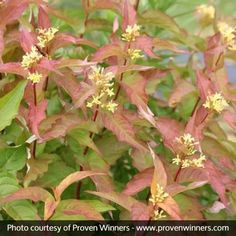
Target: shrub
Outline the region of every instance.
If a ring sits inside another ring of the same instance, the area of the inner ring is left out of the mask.
[[[0,2],[0,74],[0,191],[1,213],[3,219],[88,220],[114,219],[152,220],[167,219],[181,220],[200,219],[235,219],[235,200],[236,196],[235,173],[236,144],[235,139],[236,122],[235,117],[235,84],[228,78],[229,58],[233,64],[235,57],[235,30],[229,19],[224,20],[224,12],[219,11],[220,5],[215,6],[190,4],[189,8],[183,6],[182,14],[174,14],[178,5],[176,1],[87,0],[75,1],[7,0]],[[195,22],[190,26],[186,24],[188,18]]]

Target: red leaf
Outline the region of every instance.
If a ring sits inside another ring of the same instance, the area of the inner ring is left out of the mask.
[[[161,134],[164,140],[165,145],[169,148],[173,150],[175,150],[176,144],[175,139],[181,135],[183,130],[183,127],[181,123],[179,123],[175,120],[168,118],[158,118],[156,123],[156,127],[157,129]]]
[[[197,70],[196,72],[197,84],[200,94],[201,99],[204,101],[205,101],[207,96],[210,94],[214,93],[215,90],[213,85],[211,81],[209,79],[201,70]]]
[[[93,54],[92,61],[100,62],[112,56],[114,56],[119,57],[119,58],[124,56],[125,55],[120,45],[116,44],[108,44],[110,45],[106,45],[98,49],[94,55]]]
[[[194,113],[190,119],[189,120],[186,126],[185,131],[187,133],[193,134],[191,135],[197,139],[195,140],[201,140],[203,137],[203,130],[206,124],[207,124],[208,112],[205,108],[201,106],[200,108],[195,109]]]
[[[57,138],[65,136],[68,131],[76,126],[81,123],[81,119],[77,116],[67,113],[69,114],[63,115],[55,115],[47,118],[42,122],[40,127],[42,131],[40,135],[40,139],[39,142],[43,142],[54,138]]]
[[[227,46],[222,44],[221,35],[222,34],[218,33],[213,36],[209,38],[208,42],[207,49],[204,54],[204,57],[206,68],[208,72],[209,73],[213,72],[223,67],[224,65],[224,51],[226,47]]]
[[[190,190],[201,187],[202,186],[206,184],[208,182],[206,181],[195,181],[197,182],[193,182],[187,185],[188,186],[181,185],[177,183],[173,183],[172,185],[168,185],[166,188],[166,192],[167,192],[172,196],[173,196],[185,191]]]
[[[127,95],[130,99],[131,103],[135,104],[137,107],[139,111],[139,115],[140,115],[147,120],[154,126],[155,126],[155,122],[154,115],[148,107],[147,105],[148,97],[145,91],[146,86],[147,82],[145,78],[137,75],[136,77],[135,75],[135,81],[133,77],[129,77],[128,79],[123,80],[123,82],[121,84],[125,91]]]
[[[1,20],[0,23],[0,29],[3,29],[6,25],[19,18],[26,8],[27,8],[28,4],[26,0],[20,0],[22,1],[15,0],[11,0],[13,1],[9,1],[6,5],[6,7],[1,8],[0,11]]]
[[[158,184],[164,188],[167,186],[167,175],[163,164],[159,158],[154,152],[150,146],[149,145],[150,152],[153,159],[154,167],[155,168],[152,181],[152,186],[150,187],[155,186],[156,189],[156,186]],[[152,192],[152,189],[151,190]]]
[[[193,181],[208,181],[208,182],[217,193],[222,201],[227,208],[229,203],[229,202],[226,196],[226,188],[236,181],[233,180],[219,169],[219,168],[214,165],[212,161],[208,160],[207,160],[204,165],[205,165],[205,169],[193,168],[187,168],[182,170],[179,179],[180,182]]]
[[[70,200],[63,200],[61,203],[61,207],[59,203],[58,209],[55,211],[60,211],[64,213],[62,214],[69,215],[81,215],[85,216],[88,220],[95,220],[99,221],[100,220],[104,220],[104,219],[100,213],[98,212],[92,207],[87,203],[82,201],[73,199],[68,199]]]
[[[133,221],[148,221],[150,219],[151,211],[152,211],[151,207],[144,204],[140,202],[136,202],[138,203],[133,204],[131,210],[131,217]]]
[[[0,64],[0,72],[3,73],[7,73],[20,75],[24,77],[26,77],[28,73],[27,70],[25,70],[22,68],[20,63],[14,62],[9,62],[11,63]]]
[[[46,116],[45,113],[47,106],[47,100],[42,100],[36,107],[34,104],[30,104],[29,107],[29,125],[31,129],[33,134],[34,134],[38,137],[40,137],[39,130],[39,124],[44,120]]]
[[[227,176],[218,168],[210,161],[208,159],[205,164],[205,170],[208,177],[208,180],[214,190],[215,190],[226,207],[228,207],[229,202],[226,196],[226,184],[232,181],[231,180],[231,179]]]
[[[173,198],[169,196],[170,197],[166,198],[164,202],[160,203],[157,204],[157,205],[169,214],[173,219],[174,220],[182,220],[180,210],[177,204]]]
[[[168,102],[170,107],[176,107],[179,102],[181,101],[184,96],[192,92],[196,91],[195,87],[190,83],[184,80],[179,80],[178,82],[177,80],[175,86],[170,95],[169,100]]]
[[[90,171],[79,171],[74,173],[73,173],[69,175],[63,180],[60,183],[55,189],[54,192],[56,199],[60,199],[60,197],[63,192],[67,187],[73,183],[81,180],[87,177],[90,177],[96,175],[105,175],[105,173],[101,173]]]
[[[136,65],[119,66],[115,65],[116,66],[111,66],[107,68],[106,67],[107,71],[112,72],[117,75],[121,74],[125,72],[136,71],[148,71],[153,69],[154,68],[150,66]]]
[[[23,28],[20,33],[20,39],[21,47],[23,48],[24,52],[30,52],[33,45],[34,46],[36,43],[36,38],[34,34]]]
[[[66,76],[63,75],[63,76],[58,75],[58,74],[52,77],[53,81],[57,84],[56,85],[64,89],[71,97],[74,103],[77,102],[77,101],[81,95],[82,90],[84,84],[86,85],[88,85],[82,82],[80,84],[76,79],[74,75],[69,71],[65,71],[65,74]],[[85,87],[86,91],[89,86]]]
[[[104,198],[113,202],[116,203],[129,211],[131,211],[134,204],[138,202],[137,200],[124,194],[115,192],[101,192],[89,191],[85,191],[87,192],[94,195],[98,196],[102,198]]]
[[[38,20],[38,28],[50,28],[51,25],[50,20],[48,15],[42,6],[39,7]]]
[[[136,38],[134,45],[135,43],[135,48],[141,49],[143,51],[150,57],[152,58],[156,58],[156,59],[160,57],[156,55],[155,55],[153,51],[153,47],[154,47],[153,43],[153,39],[151,37],[145,36],[139,36],[141,37],[137,37],[137,40]]]
[[[38,187],[29,187],[27,188],[23,188],[13,193],[2,199],[0,200],[4,203],[11,202],[11,201],[27,199],[31,200],[35,202],[41,201],[46,203],[47,199],[53,199],[53,197],[49,192],[42,188]]]
[[[228,124],[231,128],[236,129],[236,118],[235,114],[234,114],[230,111],[228,110],[226,110],[221,113],[221,114],[223,118]]]
[[[93,11],[91,10],[105,9],[109,9],[119,13],[121,12],[121,5],[119,1],[113,0],[95,0],[94,6],[93,4],[89,9],[84,9],[86,10]]]
[[[132,125],[125,117],[125,116],[120,113],[116,112],[116,114],[115,115],[109,114],[102,114],[102,118],[104,126],[109,130],[111,130],[117,137],[119,141],[128,143],[130,145],[138,149],[145,150],[145,148],[140,142],[136,140],[135,133],[135,132]]]
[[[49,60],[45,57],[40,60],[40,62],[34,67],[36,68],[42,72],[43,73],[43,71],[41,70],[46,70],[46,72],[44,72],[44,74],[48,74],[48,72],[54,72],[59,75],[63,76],[63,75],[57,68],[58,63],[59,65],[59,61],[53,60]]]
[[[145,188],[150,186],[152,180],[154,169],[152,168],[148,168],[137,174],[130,180],[123,191],[123,193],[130,196],[135,194],[141,191]]]
[[[53,213],[56,207],[56,203],[53,197],[49,192],[42,188],[38,187],[30,187],[26,188],[23,188],[9,195],[1,200],[0,201],[2,203],[6,203],[11,202],[17,200],[24,200],[26,199],[31,200],[35,202],[37,202],[41,201],[45,203],[44,210],[44,220],[47,220]]]
[[[166,75],[170,72],[167,70],[151,69],[151,68],[148,70],[144,70],[139,73],[145,78],[145,79],[151,81],[149,80],[154,80],[159,79],[163,77],[168,76]]]
[[[63,47],[69,44],[72,44],[85,45],[89,46],[93,48],[97,48],[97,46],[92,42],[88,40],[81,38],[77,38],[73,36],[61,33],[57,33],[54,38],[53,42],[50,44],[50,48],[49,50],[51,55],[56,50],[61,47]]]
[[[163,49],[172,51],[178,53],[187,53],[187,51],[182,50],[177,47],[177,44],[173,43],[173,42],[168,40],[155,37],[154,39],[153,37],[153,45],[156,49],[160,50]]]
[[[129,0],[125,0],[124,3],[122,15],[123,17],[122,29],[124,32],[128,25],[134,26],[133,25],[137,23],[136,16],[136,12],[134,8],[131,4]]]

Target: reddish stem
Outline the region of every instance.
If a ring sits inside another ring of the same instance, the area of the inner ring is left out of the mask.
[[[80,192],[82,184],[82,182],[80,181],[77,186],[76,195],[77,199],[80,199]],[[95,122],[97,118],[99,112],[98,108],[99,108],[97,105],[92,121]],[[115,101],[117,99],[121,89],[121,85],[119,83],[119,86],[115,95],[114,100]],[[86,146],[83,152],[83,156],[86,156],[89,150],[89,148],[90,147]],[[123,74],[125,73],[122,73],[119,80],[121,82],[123,79]],[[123,66],[127,65],[127,60],[126,58],[123,64]],[[89,136],[91,139],[93,134],[91,131]],[[80,171],[84,170],[83,169],[82,165],[80,168]],[[128,48],[130,48],[130,42],[128,45]],[[87,17],[86,18],[87,20]]]
[[[33,84],[33,93],[34,105],[36,108],[37,104],[37,95],[36,84]],[[36,156],[36,151],[37,145],[37,141],[36,139],[33,143],[32,150],[32,156],[35,160]]]
[[[88,21],[88,19],[89,15],[87,11],[86,12],[84,24],[84,28],[86,28]],[[89,0],[87,0],[87,8],[89,8],[90,4]],[[80,36],[80,38],[83,38],[84,34],[83,32]]]
[[[174,180],[176,182],[178,178],[179,174],[180,175],[182,168],[182,166],[180,165],[176,173]]]
[[[81,180],[79,183],[78,181],[78,183],[76,191],[76,195],[77,199],[80,199],[80,195],[82,184]],[[94,121],[95,123],[99,112],[98,108],[99,108],[97,105],[96,110],[92,119],[93,123]],[[83,156],[86,156],[89,150],[89,148],[90,147],[86,146],[83,152]],[[93,132],[90,132],[89,137],[92,138],[93,134]],[[83,171],[83,166],[81,165],[80,167],[80,171]]]

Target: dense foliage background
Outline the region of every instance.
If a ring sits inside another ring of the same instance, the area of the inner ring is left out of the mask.
[[[56,220],[90,220],[113,219],[153,220],[168,219],[182,220],[199,219],[235,219],[236,215],[236,132],[235,103],[236,99],[235,74],[236,3],[231,0],[203,1],[197,0],[94,0],[1,0],[0,5],[0,215],[0,219],[31,220],[35,219]]]

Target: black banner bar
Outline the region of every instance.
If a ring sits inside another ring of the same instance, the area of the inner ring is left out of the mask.
[[[138,221],[105,221],[101,222],[89,221],[52,221],[48,222],[42,221],[0,221],[0,235],[12,236],[13,235],[21,236],[25,235],[29,236],[33,235],[40,236],[55,236],[53,235],[72,236],[77,235],[81,236],[85,235],[92,236],[110,236],[120,235],[129,236],[133,235],[138,236],[147,236],[151,235],[164,236],[230,236],[236,236],[236,221],[152,221],[148,222]]]

